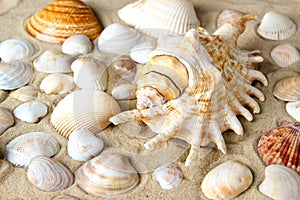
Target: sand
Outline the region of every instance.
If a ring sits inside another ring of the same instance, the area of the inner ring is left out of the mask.
[[[268,198],[259,192],[257,188],[264,178],[265,165],[257,153],[257,144],[260,137],[263,133],[278,126],[280,121],[295,121],[285,112],[285,102],[275,99],[272,94],[272,90],[275,83],[282,78],[294,75],[299,75],[299,62],[287,68],[279,68],[270,57],[270,50],[278,44],[289,42],[300,49],[300,30],[289,39],[284,41],[269,41],[258,36],[255,30],[259,22],[265,13],[269,11],[276,11],[290,16],[300,27],[300,0],[287,1],[273,0],[260,1],[256,0],[227,0],[223,1],[215,0],[206,1],[202,0],[192,0],[198,16],[201,21],[201,26],[212,32],[216,29],[216,20],[219,13],[224,9],[233,9],[248,13],[253,13],[258,16],[257,20],[249,21],[245,33],[240,37],[238,44],[242,49],[251,50],[261,50],[265,61],[257,67],[267,76],[270,85],[263,87],[259,82],[255,85],[266,95],[266,101],[258,102],[261,108],[261,112],[254,115],[254,120],[250,123],[243,118],[239,118],[244,128],[244,136],[238,136],[231,130],[223,134],[226,142],[228,151],[226,155],[215,149],[203,153],[203,157],[190,167],[184,167],[184,161],[188,153],[188,145],[179,141],[172,140],[167,147],[158,151],[147,154],[141,154],[143,143],[149,139],[154,134],[141,123],[135,122],[118,127],[111,126],[97,135],[105,141],[104,153],[115,151],[124,153],[130,157],[133,164],[140,173],[140,181],[137,187],[130,193],[115,199],[188,199],[192,200],[207,199],[202,192],[200,186],[204,177],[211,169],[228,160],[233,159],[238,160],[248,166],[253,173],[254,178],[251,187],[235,199],[240,200],[248,200],[253,199],[267,200]],[[61,149],[54,158],[64,164],[74,173],[84,162],[73,161],[68,155],[66,150],[67,139],[57,133],[50,123],[50,116],[55,106],[65,95],[47,95],[40,92],[36,100],[46,103],[49,107],[48,114],[38,124],[32,124],[16,120],[15,125],[0,136],[0,151],[1,155],[0,166],[0,200],[51,199],[60,194],[68,194],[83,200],[103,199],[86,193],[75,183],[65,190],[56,192],[45,192],[35,187],[27,180],[26,169],[13,166],[6,159],[5,145],[14,138],[27,132],[40,131],[51,133],[60,143]],[[36,55],[26,60],[30,63],[43,52],[48,49],[60,50],[60,45],[48,44],[39,41],[27,34],[24,28],[24,22],[31,15],[46,5],[49,1],[26,0],[12,1],[3,0],[0,9],[0,41],[10,38],[21,38],[29,40],[39,48]],[[171,190],[163,190],[157,182],[153,181],[151,175],[154,168],[172,161],[176,162],[183,171],[184,179],[178,188]],[[104,1],[98,0],[87,0],[86,2],[93,10],[104,27],[119,20],[116,11],[131,1],[128,0],[117,0]],[[13,110],[22,103],[14,98],[6,91],[0,91],[0,106]],[[46,74],[35,72],[34,78],[29,84],[39,88],[39,84]],[[110,73],[108,93],[117,81],[117,77]],[[2,5],[10,2],[16,5],[7,12]],[[120,102],[123,109],[131,107],[134,102]],[[102,57],[95,46],[93,54]],[[94,46],[98,42],[94,41]]]

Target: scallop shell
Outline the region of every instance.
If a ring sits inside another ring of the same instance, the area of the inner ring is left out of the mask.
[[[79,130],[72,132],[69,137],[67,150],[69,155],[73,160],[82,161],[86,161],[96,156],[100,153],[103,148],[104,144],[102,140],[97,137],[91,132],[87,130]]]
[[[0,56],[1,60],[5,62],[9,62],[17,60],[22,60],[20,59],[28,58],[34,55],[36,51],[36,49],[32,43],[26,40],[17,38],[15,39],[7,39],[0,43]]]
[[[117,74],[121,76],[122,79],[129,81],[133,81],[134,78],[136,74],[136,65],[132,59],[128,56],[123,56],[125,55],[118,57],[114,60],[113,60],[112,64],[111,64],[114,69],[117,73]]]
[[[285,78],[276,83],[273,90],[273,95],[279,99],[285,101],[295,101],[300,100],[300,77],[287,77],[289,78]]]
[[[62,52],[73,56],[77,56],[81,54],[87,54],[92,52],[92,43],[89,38],[85,35],[81,34],[75,34],[77,35],[73,35],[64,41],[62,45]]]
[[[293,102],[288,102],[286,105],[286,110],[289,115],[298,121],[300,121],[300,101],[297,101]]]
[[[37,156],[31,160],[29,165],[28,167],[27,176],[29,181],[38,188],[44,191],[51,192],[60,191],[65,189],[72,185],[74,181],[74,176],[70,170],[62,164],[54,159],[42,156]]]
[[[28,166],[31,159],[35,157],[40,155],[50,157],[54,156],[60,149],[60,146],[57,140],[51,135],[47,133],[41,132],[31,132],[19,136],[15,138],[6,145],[6,150],[7,154],[6,157],[8,161],[14,165],[19,166],[26,167]]]
[[[158,182],[163,189],[168,189],[166,190],[177,188],[182,181],[183,179],[183,174],[181,170],[177,165],[173,164],[166,166],[155,169],[152,175],[152,178]]]
[[[275,200],[296,200],[300,199],[300,176],[295,171],[290,169],[290,168],[280,165],[270,165],[266,167],[265,172],[265,179],[258,188],[260,192],[261,192],[267,196]]]
[[[253,176],[249,168],[243,164],[237,161],[233,160],[229,160],[216,167],[209,172],[204,178],[201,185],[201,188],[206,197],[212,199],[216,199],[220,200],[227,199],[232,199],[236,197],[247,189],[251,185],[253,180]]]
[[[294,22],[288,17],[282,14],[273,11],[269,11],[271,12],[268,12],[264,15],[260,24],[258,27],[257,31],[261,37],[272,40],[283,40],[288,38],[292,36],[296,31],[296,26]]]
[[[96,59],[89,57],[80,57],[72,63],[71,68],[74,73],[74,78],[73,76],[74,81],[79,88],[86,89],[100,90],[104,91],[107,87],[108,77],[108,75],[105,64]]]
[[[122,53],[129,52],[132,47],[139,41],[141,35],[139,31],[135,29],[131,28],[119,23],[113,23],[105,28],[98,39],[98,48],[101,52],[110,53],[120,54]]]
[[[111,93],[114,98],[114,99],[119,100],[129,100],[136,99],[136,94],[135,96],[136,89],[136,85],[134,84],[125,83],[117,86],[113,89]]]
[[[3,133],[9,128],[14,125],[14,118],[11,112],[8,110],[2,107],[0,107],[0,136]]]
[[[35,98],[38,96],[38,90],[32,86],[24,86],[10,93],[12,97],[14,97],[16,99],[24,102],[33,100]]]
[[[77,184],[84,190],[88,193],[97,196],[108,197],[112,197],[124,194],[131,191],[135,188],[139,181],[139,177],[137,173],[134,168],[130,164],[128,158],[120,154],[110,154],[106,155],[100,155],[94,158],[86,163],[75,172],[75,176]]]
[[[96,39],[99,35],[102,29],[97,19],[90,8],[86,4],[79,0],[55,0],[29,18],[26,22],[26,29],[28,33],[40,40],[51,43],[62,43],[69,37],[75,34],[84,34],[92,40]],[[72,17],[69,16],[72,15]]]
[[[55,197],[51,200],[80,200],[77,198],[72,196],[66,195],[60,195]]]
[[[295,47],[290,44],[286,43],[288,44],[281,44],[275,47],[271,52],[271,56],[275,63],[281,67],[287,67],[295,63],[300,61],[300,53]]]
[[[57,104],[51,116],[51,122],[57,131],[63,135],[68,138],[70,134],[75,130],[80,129],[85,129],[90,131],[95,134],[102,130],[106,128],[110,123],[108,119],[112,116],[120,112],[120,108],[116,101],[112,97],[106,93],[101,91],[85,90],[78,90],[69,94]]]
[[[260,156],[264,161],[267,165],[274,164],[278,164],[286,166],[296,171],[300,174],[300,156],[299,152],[300,146],[300,122],[282,122],[279,127],[271,130],[263,134],[260,139],[258,143],[258,147],[257,149]]]
[[[217,28],[221,27],[224,24],[230,22],[234,22],[239,20],[243,15],[243,13],[233,10],[225,9],[227,10],[223,10],[219,15],[217,21]]]
[[[0,89],[7,90],[13,90],[21,87],[25,85],[30,81],[33,76],[33,70],[27,63],[20,61],[12,61],[14,62],[4,63],[0,63]]]
[[[75,85],[73,81],[73,77],[69,75],[59,73],[55,73],[47,76],[43,79],[40,85],[40,87],[41,91],[46,93],[47,94],[65,94],[69,92],[74,88],[75,88]]]
[[[149,53],[155,49],[157,43],[155,42],[157,41],[145,41],[143,42],[138,44],[133,47],[130,52],[130,57],[136,62],[142,64],[146,64],[148,60],[149,54]]]
[[[43,117],[47,114],[47,109],[48,111],[47,105],[46,105],[43,103],[35,101],[30,101],[32,102],[27,102],[22,104],[15,108],[15,109],[13,112],[14,116],[19,119],[26,122],[31,123],[35,123],[37,122]]]

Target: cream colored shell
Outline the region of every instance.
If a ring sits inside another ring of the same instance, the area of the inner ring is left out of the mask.
[[[16,99],[20,101],[27,102],[25,101],[30,101],[34,99],[38,96],[38,91],[35,87],[31,86],[24,86],[16,90],[11,92],[10,95]]]
[[[243,15],[243,13],[239,12],[240,11],[226,9],[222,11],[219,15],[217,21],[217,28],[221,27],[224,24],[228,22],[235,21],[239,21],[240,19]]]
[[[136,99],[136,93],[135,95],[136,89],[136,85],[134,84],[128,83],[124,83],[126,84],[121,84],[112,89],[111,93],[113,98],[117,100],[129,100]]]
[[[27,102],[20,105],[14,109],[13,113],[15,117],[23,121],[30,123],[36,123],[43,117],[47,114],[48,110],[48,108],[46,104],[40,102],[34,101],[30,101],[32,102]]]
[[[89,38],[85,35],[81,34],[76,34],[71,36],[64,41],[62,45],[62,52],[73,56],[77,56],[83,54],[87,54],[92,52],[92,43]]]
[[[40,85],[40,90],[45,93],[48,94],[65,94],[69,92],[74,88],[75,88],[75,84],[73,81],[73,77],[69,75],[65,74],[58,73],[54,73],[45,77],[42,81]]]
[[[281,67],[287,67],[291,65],[300,61],[300,52],[292,45],[288,43],[283,44],[277,45],[274,49],[273,48],[270,54],[275,63]]]
[[[152,178],[159,183],[162,188],[168,190],[177,188],[183,180],[183,174],[180,168],[175,164],[170,164],[170,165],[157,168],[158,169],[155,169],[152,175]]]
[[[12,114],[8,109],[1,107],[0,108],[0,136],[3,133],[9,128],[14,125],[14,118]]]
[[[286,111],[289,115],[295,119],[295,120],[300,121],[300,100],[298,101],[292,102],[288,102],[286,105]]]
[[[300,100],[300,77],[287,77],[277,82],[273,90],[273,95],[277,98],[284,101],[295,101]]]

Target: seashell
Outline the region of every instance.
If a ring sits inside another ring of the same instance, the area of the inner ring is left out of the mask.
[[[298,121],[300,121],[300,101],[297,101],[293,102],[288,102],[286,105],[286,110],[289,115]]]
[[[114,99],[119,100],[129,100],[136,99],[135,90],[136,92],[136,85],[127,83],[126,84],[122,84],[117,86],[113,89],[111,93],[114,98]]]
[[[300,156],[299,152],[300,144],[300,122],[281,122],[279,127],[271,130],[263,134],[260,139],[258,143],[258,147],[257,149],[260,156],[267,165],[274,164],[278,164],[286,166],[296,171],[300,174],[300,164],[299,160]]]
[[[243,13],[233,10],[226,9],[222,11],[219,15],[217,21],[217,28],[219,28],[224,24],[232,21],[237,22],[238,22],[243,15]]]
[[[121,76],[122,79],[130,81],[134,81],[133,80],[136,74],[136,65],[132,59],[128,56],[119,56],[121,57],[117,57],[111,64],[117,73],[117,74]]]
[[[265,14],[262,19],[260,25],[259,25],[257,30],[258,34],[264,38],[272,40],[283,40],[291,37],[296,31],[296,26],[294,22],[288,17],[282,14],[272,11],[270,11]]]
[[[29,165],[28,167],[27,176],[29,181],[38,188],[44,191],[51,192],[60,191],[65,189],[72,185],[74,181],[74,176],[70,170],[62,164],[54,159],[42,156],[37,156],[31,160]]]
[[[43,79],[40,85],[40,87],[41,91],[46,93],[47,94],[65,94],[69,92],[74,88],[75,88],[75,85],[73,81],[73,77],[69,75],[59,73],[55,73],[47,76]]]
[[[83,89],[87,89],[100,90],[104,91],[107,87],[108,79],[108,75],[105,64],[96,59],[89,57],[81,57],[77,59],[72,63],[71,68],[74,73],[74,75],[73,79],[77,86]]]
[[[270,165],[265,168],[265,179],[258,188],[260,192],[271,198],[275,200],[296,200],[300,199],[300,176],[295,171],[290,169],[290,168],[280,165]]]
[[[19,0],[1,0],[0,12],[0,16],[1,15],[5,13],[14,7],[19,3]]]
[[[33,44],[30,42],[26,40],[16,38],[18,39],[7,39],[0,43],[0,56],[1,60],[5,62],[9,62],[17,60],[19,60],[33,56],[35,54],[36,50]]]
[[[37,71],[47,73],[67,73],[72,72],[71,67],[72,62],[76,59],[75,57],[61,52],[50,50],[46,50],[40,57],[35,60],[34,59],[33,65],[36,69]]]
[[[32,102],[27,102],[22,104],[15,108],[15,109],[13,112],[14,116],[22,121],[24,121],[30,123],[36,123],[43,117],[47,114],[47,109],[48,111],[47,105],[46,105],[43,103],[35,101],[30,101]]]
[[[287,77],[289,78],[285,78],[276,83],[273,90],[273,95],[279,99],[285,101],[295,101],[300,100],[300,77]]]
[[[14,125],[14,118],[10,111],[2,107],[0,107],[0,136],[3,133],[9,128]]]
[[[51,116],[51,122],[57,131],[63,135],[68,138],[71,133],[76,130],[81,129],[85,129],[90,131],[95,134],[106,128],[110,123],[108,119],[112,116],[120,112],[120,108],[116,101],[112,97],[106,93],[101,91],[87,90],[78,90],[69,94],[57,104]]]
[[[183,174],[181,170],[177,165],[173,164],[166,166],[155,169],[152,175],[152,178],[158,182],[163,189],[168,189],[166,190],[177,188],[182,181],[183,179]]]
[[[216,167],[209,172],[204,178],[201,184],[202,191],[207,198],[212,199],[216,199],[220,200],[225,199],[232,199],[236,197],[247,189],[251,185],[253,180],[253,176],[249,168],[243,164],[238,161],[233,160],[229,160]]]
[[[0,63],[0,89],[7,90],[13,90],[21,87],[25,85],[30,81],[33,76],[33,70],[27,63],[20,61],[12,61],[14,62],[4,63]]]
[[[118,15],[125,23],[138,29],[145,33],[150,35],[154,37],[158,37],[162,34],[169,33],[173,34],[175,33],[180,34],[184,34],[192,28],[196,28],[200,25],[200,21],[198,19],[193,6],[189,1],[185,0],[147,0],[145,1],[136,1],[127,5],[119,10]]]
[[[103,148],[104,144],[102,140],[97,137],[91,132],[87,130],[78,130],[73,132],[72,132],[69,137],[68,144],[68,148],[67,146],[69,157],[70,155],[73,160],[82,161],[86,161],[96,156],[100,153]]]
[[[78,198],[68,195],[60,195],[55,197],[51,200],[80,200]]]
[[[83,2],[79,0],[55,0],[49,4],[29,18],[26,22],[26,29],[29,34],[33,36],[42,41],[52,43],[63,43],[66,39],[75,34],[84,34],[92,40],[96,39],[99,35],[102,29],[97,19],[90,8]],[[70,19],[70,14],[72,16]]]
[[[288,44],[281,44],[275,47],[271,52],[271,56],[275,63],[281,67],[287,67],[295,63],[300,61],[300,53],[295,47],[290,44],[286,43]]]
[[[156,46],[156,41],[145,41],[143,42],[138,44],[133,47],[130,52],[130,57],[136,62],[142,64],[146,64],[148,60],[148,56],[150,52],[154,50]]]
[[[124,194],[129,192],[135,188],[139,181],[139,177],[137,173],[134,169],[129,162],[128,158],[120,154],[110,154],[106,155],[100,155],[94,158],[86,163],[75,172],[75,178],[78,185],[84,190],[88,193],[97,196],[108,197],[112,197]]]
[[[139,31],[135,29],[131,28],[119,23],[113,23],[105,28],[98,39],[98,48],[101,52],[118,54],[128,52],[139,40],[141,35]]]
[[[6,150],[7,154],[6,157],[8,161],[14,165],[23,167],[27,167],[28,166],[31,159],[35,157],[40,155],[42,156],[51,157],[55,155],[60,149],[60,146],[57,140],[51,135],[47,133],[41,132],[31,132],[19,136],[15,138],[6,145]]]
[[[87,54],[92,52],[92,43],[89,38],[85,35],[81,34],[77,34],[71,36],[64,41],[62,45],[62,52],[73,56],[77,56],[81,54]]]
[[[12,97],[14,97],[16,99],[24,102],[33,100],[35,98],[38,96],[38,90],[32,86],[24,86],[10,93]]]

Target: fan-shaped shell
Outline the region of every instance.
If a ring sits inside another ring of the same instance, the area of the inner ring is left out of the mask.
[[[286,105],[286,110],[289,115],[298,121],[300,121],[300,101],[297,101],[293,102],[288,102]]]
[[[10,93],[12,97],[14,97],[16,99],[24,102],[32,100],[38,96],[38,90],[32,86],[24,86]]]
[[[89,38],[85,35],[81,34],[77,34],[71,36],[64,41],[62,45],[62,52],[71,55],[76,56],[82,54],[87,54],[92,52],[92,43]]]
[[[114,69],[117,73],[117,74],[121,76],[122,79],[130,81],[134,81],[133,80],[136,74],[136,70],[137,68],[135,62],[128,56],[123,55],[118,57],[114,60],[113,60],[112,64],[111,64]]]
[[[300,176],[295,171],[290,169],[290,168],[280,165],[270,165],[266,167],[265,172],[265,179],[258,187],[259,191],[271,198],[275,200],[296,200],[300,199]]]
[[[41,190],[50,192],[59,191],[67,188],[74,183],[74,176],[70,170],[62,164],[54,159],[42,156],[37,156],[31,160],[29,165],[28,168],[27,175],[28,179],[30,182]]]
[[[232,199],[234,198],[243,192],[252,184],[253,176],[249,168],[243,164],[237,161],[232,160],[225,162],[211,170],[204,178],[201,185],[201,188],[206,197],[213,199],[223,200],[224,199]]]
[[[27,102],[22,104],[15,108],[15,109],[13,112],[15,117],[23,121],[30,123],[35,123],[37,122],[43,117],[47,114],[48,109],[47,105],[46,105],[43,103],[35,101],[30,101],[32,102]]]
[[[102,29],[97,19],[91,10],[86,4],[79,0],[55,0],[49,4],[29,18],[26,22],[26,29],[28,33],[40,40],[51,43],[62,43],[69,37],[75,34],[85,34],[92,40],[96,39],[99,35]]]
[[[221,27],[224,24],[230,22],[237,22],[243,15],[243,13],[233,10],[225,9],[227,10],[223,10],[219,15],[217,21],[217,28]]]
[[[281,44],[275,47],[271,52],[271,56],[275,63],[281,67],[287,67],[295,63],[300,61],[300,53],[295,47],[290,44],[286,43],[287,44]]]
[[[130,56],[135,62],[143,64],[147,63],[148,59],[149,53],[155,49],[156,45],[156,41],[145,41],[136,45],[132,48],[130,52]]]
[[[7,154],[6,156],[8,161],[17,166],[27,167],[28,166],[31,159],[35,157],[40,155],[49,157],[53,156],[60,150],[60,146],[57,140],[51,135],[47,133],[41,132],[31,132],[19,136],[15,138],[6,145],[6,150]]]
[[[275,85],[273,91],[273,95],[279,99],[285,101],[295,101],[300,100],[300,77],[289,77],[281,80]]]
[[[288,17],[282,14],[273,11],[269,11],[271,12],[268,12],[264,15],[260,24],[258,27],[257,31],[261,37],[272,40],[283,40],[288,38],[292,36],[296,31],[296,26],[294,22]]]
[[[8,110],[2,107],[0,107],[0,136],[3,133],[9,128],[14,125],[14,118],[11,112]]]
[[[257,150],[260,156],[264,161],[267,165],[274,164],[278,164],[286,166],[292,168],[300,174],[300,156],[299,152],[300,146],[300,122],[282,122],[279,127],[271,130],[267,132],[262,135],[259,141]]]
[[[136,91],[136,85],[134,84],[125,83],[117,86],[113,89],[111,93],[114,98],[114,99],[119,100],[128,100],[135,99],[136,97],[135,93]]]
[[[157,181],[163,189],[168,189],[166,190],[177,188],[182,181],[183,179],[183,174],[181,170],[177,165],[173,164],[166,166],[155,169],[152,175],[153,179]]]
[[[120,154],[110,154],[106,155],[100,155],[94,158],[86,163],[75,172],[75,176],[77,184],[88,193],[96,196],[111,197],[124,194],[131,191],[137,185],[139,181],[139,177],[137,173],[134,169],[129,162],[128,158]]]
[[[75,86],[74,82],[73,81],[73,77],[69,75],[58,73],[53,73],[55,74],[51,74],[44,78],[41,83],[40,86],[41,91],[46,93],[47,94],[65,94],[71,91]]]
[[[89,130],[96,134],[97,133],[108,126],[110,124],[109,119],[112,116],[120,112],[120,108],[116,101],[112,97],[106,93],[101,91],[87,90],[78,90],[73,92],[68,95],[58,103],[53,112],[51,116],[51,122],[58,132],[67,137],[75,130],[80,129],[84,129]]]

